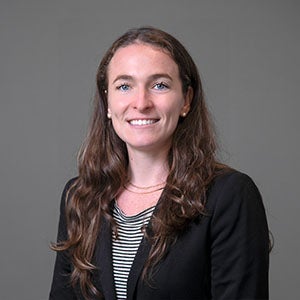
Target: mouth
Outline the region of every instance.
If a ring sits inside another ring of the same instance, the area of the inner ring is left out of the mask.
[[[130,125],[137,126],[141,126],[150,125],[155,123],[159,121],[158,119],[133,119],[128,121]]]

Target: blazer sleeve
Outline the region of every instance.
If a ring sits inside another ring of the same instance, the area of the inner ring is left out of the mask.
[[[73,300],[77,299],[76,295],[73,288],[70,283],[71,264],[69,256],[67,251],[59,251],[56,255],[56,259],[55,263],[53,276],[51,288],[49,298],[51,300]],[[67,233],[65,211],[65,206],[66,196],[67,192],[74,181],[72,178],[66,185],[63,191],[61,199],[59,224],[57,240],[58,242],[67,240]]]
[[[255,184],[247,175],[236,172],[230,175],[223,184],[219,185],[216,192],[216,200],[211,222],[211,251],[212,293],[213,299],[223,300],[227,299],[268,299],[268,280],[269,258],[269,234],[265,211],[260,194]]]

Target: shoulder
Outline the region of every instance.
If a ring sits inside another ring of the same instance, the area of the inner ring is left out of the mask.
[[[63,192],[67,193],[65,192],[67,192],[75,186],[77,182],[78,178],[79,177],[74,177],[70,179],[66,182],[66,183],[64,187]]]
[[[60,207],[61,211],[64,210],[65,206],[66,206],[66,202],[70,199],[70,192],[75,188],[77,183],[78,177],[74,177],[70,179],[66,182],[66,183],[63,189],[63,190],[61,198],[61,205]]]
[[[247,175],[237,171],[231,171],[216,178],[212,184],[208,195],[206,211],[210,220],[211,230],[211,237],[214,241],[213,246],[226,244],[230,242],[232,245],[239,245],[243,243],[246,245],[255,244],[259,245],[265,249],[268,249],[268,227],[265,210],[260,192],[252,179]]]
[[[258,188],[250,176],[241,172],[234,170],[229,170],[222,174],[217,176],[211,183],[209,187],[208,192],[209,197],[214,196],[214,197],[218,196],[231,195],[238,193],[242,193],[246,190],[253,190],[258,193]]]
[[[253,188],[257,186],[255,184],[251,177],[246,174],[243,173],[235,170],[228,170],[230,171],[226,171],[222,174],[217,176],[212,182],[209,189],[209,192],[219,192],[229,190],[239,190],[244,188],[248,186],[250,186]]]
[[[260,193],[257,187],[252,178],[245,174],[235,170],[232,170],[216,177],[212,182],[210,186],[208,191],[207,206],[207,211],[215,213],[220,210],[226,210],[227,211],[231,209],[240,211],[246,209],[255,213],[256,210],[263,210],[262,198]]]

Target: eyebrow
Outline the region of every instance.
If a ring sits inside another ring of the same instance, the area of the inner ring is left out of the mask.
[[[119,80],[126,80],[130,81],[133,80],[133,77],[129,75],[121,75],[117,76],[113,82],[114,83]]]
[[[159,74],[154,74],[149,77],[150,82],[151,80],[155,80],[161,78],[167,78],[172,81],[173,81],[173,79],[169,74],[165,73],[157,73]],[[126,74],[122,75],[118,75],[114,80],[113,83],[114,83],[119,80],[123,80],[132,81],[134,80],[134,77],[130,75],[125,75]]]

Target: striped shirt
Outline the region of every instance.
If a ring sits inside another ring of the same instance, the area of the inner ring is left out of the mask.
[[[116,292],[118,300],[125,299],[127,298],[127,281],[130,270],[137,251],[143,236],[143,233],[141,229],[144,225],[147,225],[149,221],[154,210],[154,207],[151,207],[143,211],[136,215],[130,216],[126,216],[117,205],[115,202],[113,213],[113,217],[117,223],[118,233],[118,240],[113,232],[112,247],[113,269],[115,285]]]

